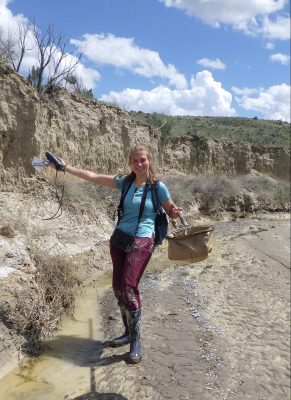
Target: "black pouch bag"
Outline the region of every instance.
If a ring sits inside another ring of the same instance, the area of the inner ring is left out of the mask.
[[[110,244],[118,248],[126,253],[130,253],[133,247],[136,234],[138,230],[138,226],[142,216],[144,208],[149,185],[150,184],[146,183],[144,190],[143,196],[141,202],[138,219],[137,228],[136,226],[135,237],[121,230],[116,227],[110,239]],[[119,205],[117,209],[118,214],[118,218],[117,227],[122,217],[123,203],[126,195],[133,181],[130,181],[128,185],[122,192]]]
[[[128,253],[132,250],[134,243],[135,237],[128,234],[117,228],[116,228],[111,237],[110,238],[110,244],[118,248],[126,253]]]
[[[163,241],[166,237],[168,233],[168,221],[166,213],[162,211],[163,212],[158,212],[155,221],[155,242],[154,240],[155,245],[161,245]]]
[[[152,185],[152,197],[154,205],[155,208],[157,212],[155,220],[155,237],[154,242],[155,246],[161,245],[163,241],[166,237],[168,232],[168,221],[166,213],[164,212],[158,196],[158,189],[159,181],[157,181],[156,184]]]

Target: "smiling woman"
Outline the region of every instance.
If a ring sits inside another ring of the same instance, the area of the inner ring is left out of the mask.
[[[125,330],[123,335],[111,341],[112,348],[130,344],[130,351],[128,357],[128,363],[138,363],[141,359],[141,341],[140,332],[141,310],[141,299],[139,287],[140,281],[153,253],[155,244],[156,227],[155,223],[157,214],[159,210],[156,206],[153,192],[156,191],[159,202],[170,218],[174,219],[179,217],[182,210],[173,203],[166,185],[162,182],[157,180],[152,164],[151,156],[149,150],[141,145],[129,150],[129,165],[132,172],[122,175],[103,175],[93,172],[76,168],[66,164],[64,160],[60,159],[65,167],[65,172],[90,182],[117,189],[121,192],[121,198],[118,210],[118,221],[110,240],[110,251],[113,267],[112,287],[119,306]]]

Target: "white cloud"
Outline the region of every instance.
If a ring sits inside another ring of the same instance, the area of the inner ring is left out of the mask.
[[[280,39],[288,39],[290,36],[290,30],[288,30],[288,18],[279,15],[275,21],[271,21],[267,16],[282,11],[289,0],[246,0],[242,1],[224,0],[158,0],[168,7],[175,7],[184,11],[189,15],[196,17],[213,26],[218,27],[222,24],[230,25],[235,29],[241,30],[249,34],[262,35],[269,38]]]
[[[71,40],[71,43],[77,46],[81,46],[84,50],[84,54],[98,65],[112,65],[116,67],[126,69],[132,72],[148,78],[156,77],[160,77],[169,81],[169,83],[179,89],[187,88],[187,83],[184,75],[180,74],[172,64],[165,65],[161,59],[158,52],[147,49],[140,48],[134,43],[134,39],[132,38],[117,37],[112,34],[85,34],[82,40]]]
[[[269,119],[288,121],[290,122],[290,85],[284,84],[271,86],[267,89],[260,89],[258,96],[256,98],[252,97],[248,97],[248,95],[243,95],[241,98],[237,97],[236,100],[238,104],[247,110],[252,110],[257,111],[263,114],[264,118]]]
[[[198,65],[201,65],[205,67],[214,69],[225,70],[226,66],[222,61],[217,58],[215,59],[217,60],[211,60],[207,58],[201,58],[203,59],[199,59],[197,62]]]
[[[11,0],[0,0],[0,7],[6,7],[7,6],[10,1],[11,3]]]
[[[211,72],[205,70],[198,73],[191,78],[191,89],[172,90],[163,86],[159,86],[150,91],[144,91],[136,89],[127,89],[121,92],[111,92],[101,97],[101,100],[122,105],[129,110],[138,111],[163,113],[169,115],[196,115],[231,116],[235,115],[235,110],[231,107],[232,99],[232,94],[223,89],[221,83],[214,80]]]
[[[18,22],[21,22],[22,20],[27,21],[27,20],[23,15],[19,14],[15,16],[14,17],[12,13],[7,7],[7,6],[9,2],[8,0],[0,0],[0,30],[5,38],[9,31],[13,31],[17,28]]]
[[[245,87],[243,88],[239,88],[234,86],[230,89],[237,95],[242,96],[248,96],[252,94],[257,94],[259,91],[259,89],[255,88],[249,88]]]
[[[274,62],[278,62],[284,65],[288,65],[290,61],[290,56],[285,54],[279,53],[274,54],[270,55],[270,60]]]
[[[264,37],[271,39],[289,40],[290,38],[290,18],[288,17],[281,16],[277,16],[276,20],[272,20],[267,16],[263,17],[261,32]]]
[[[86,89],[92,89],[96,86],[96,82],[100,80],[101,77],[99,72],[96,70],[91,68],[85,67],[83,63],[78,63],[78,64],[74,73],[74,75],[75,75],[80,78],[83,84]]]
[[[267,42],[265,46],[267,49],[272,50],[275,46],[274,47],[274,43],[270,42]]]

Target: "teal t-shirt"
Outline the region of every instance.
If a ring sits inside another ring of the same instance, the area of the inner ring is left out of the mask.
[[[135,235],[136,227],[137,227],[139,211],[144,190],[144,186],[139,187],[133,182],[125,198],[123,205],[123,215],[118,226],[119,229],[133,236]],[[152,200],[151,186],[149,187],[141,220],[138,226],[137,237],[152,237],[154,231],[154,227],[156,214]],[[158,194],[160,202],[163,202],[171,197],[166,186],[163,182],[159,181],[158,190]],[[117,189],[121,191],[123,182],[126,176],[115,176],[114,179]]]

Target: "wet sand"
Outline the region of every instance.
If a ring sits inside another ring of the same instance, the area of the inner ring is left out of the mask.
[[[149,386],[154,389],[153,399],[220,399],[281,400],[290,398],[290,352],[290,226],[289,221],[240,221],[232,223],[221,223],[217,225],[214,237],[214,247],[212,255],[205,261],[188,266],[178,266],[169,268],[158,274],[148,274],[143,281],[143,351],[144,355],[142,364],[134,368],[136,373],[134,381],[128,373],[132,371],[132,367],[111,366],[109,375],[103,375],[100,384],[106,390],[106,378],[124,376],[122,380],[114,379],[113,385],[117,392],[125,394],[128,399],[148,398],[146,394]],[[112,337],[119,333],[116,327],[116,321],[108,320],[107,335]],[[108,349],[107,354],[124,354],[124,350]],[[111,294],[107,294],[109,304],[111,299],[111,313],[115,305]],[[107,306],[104,315],[110,311]],[[117,312],[112,315],[118,319]]]
[[[202,262],[184,266],[170,264],[163,248],[156,254],[142,282],[143,304],[142,330],[143,340],[143,361],[135,366],[126,364],[127,347],[115,349],[107,347],[105,340],[121,333],[121,325],[117,307],[108,281],[102,284],[102,289],[90,291],[90,296],[80,299],[75,319],[67,324],[48,344],[46,353],[38,361],[10,374],[0,382],[0,400],[40,400],[61,399],[74,400],[125,399],[130,400],[145,399],[202,400],[206,399],[281,400],[290,399],[290,312],[290,221],[252,220],[241,220],[236,222],[222,222],[217,224],[213,237],[214,246],[211,256]]]

